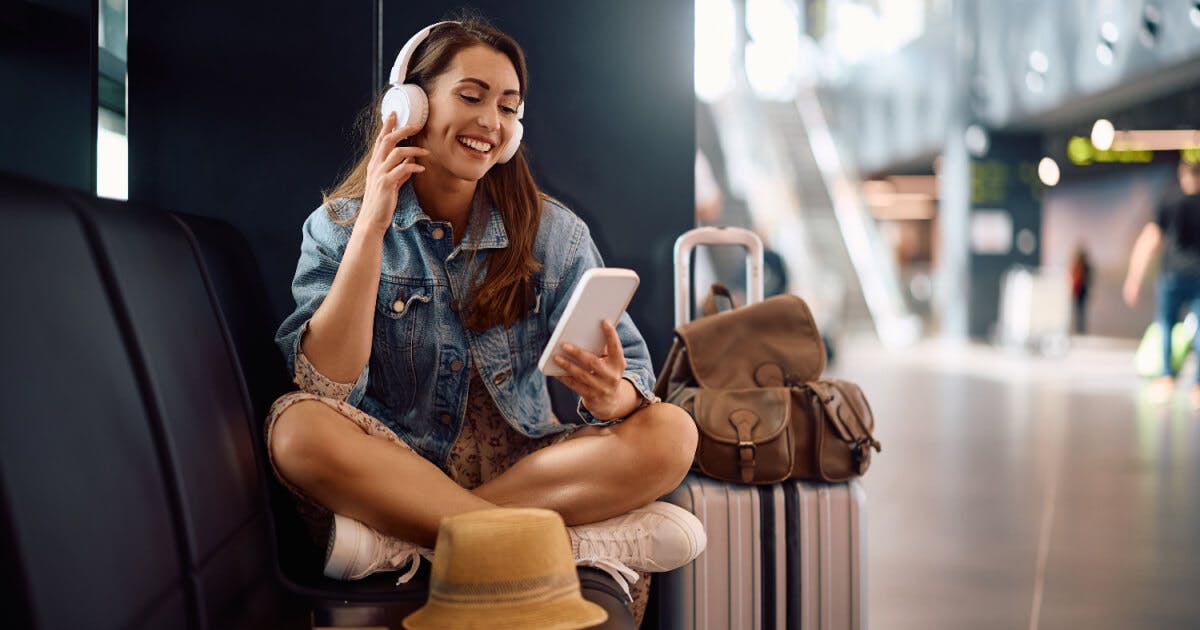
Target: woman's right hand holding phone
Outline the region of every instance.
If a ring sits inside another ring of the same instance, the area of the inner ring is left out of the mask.
[[[430,152],[424,148],[413,146],[395,146],[402,140],[418,132],[421,127],[415,124],[396,129],[396,113],[391,113],[384,122],[384,126],[376,140],[368,165],[363,200],[357,223],[381,233],[386,231],[390,225],[397,204],[399,188],[415,173],[422,172],[426,169],[416,162],[416,158],[427,156]]]

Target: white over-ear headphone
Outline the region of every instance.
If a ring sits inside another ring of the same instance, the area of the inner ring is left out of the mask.
[[[407,75],[410,62],[415,50],[428,36],[432,29],[443,24],[451,24],[457,22],[443,21],[424,28],[415,34],[402,48],[392,68],[389,78],[390,87],[384,96],[381,105],[381,115],[385,121],[390,113],[395,112],[397,116],[397,128],[416,123],[423,127],[428,118],[428,97],[419,85],[402,83]],[[523,136],[523,126],[521,122],[524,112],[524,101],[518,105],[516,117],[511,136],[499,151],[498,163],[506,163],[515,155]]]

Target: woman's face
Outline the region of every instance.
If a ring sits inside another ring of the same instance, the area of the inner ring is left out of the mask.
[[[425,127],[416,139],[416,143],[431,152],[420,161],[431,173],[474,182],[479,180],[496,162],[505,141],[512,136],[517,120],[516,113],[520,100],[518,77],[512,63],[505,54],[486,46],[478,45],[459,51],[445,72],[434,79],[429,95],[429,116]]]

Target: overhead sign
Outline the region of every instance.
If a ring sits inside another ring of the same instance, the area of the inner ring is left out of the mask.
[[[1068,143],[1067,150],[1068,159],[1075,165],[1084,166],[1096,163],[1150,163],[1153,158],[1153,151],[1149,150],[1119,149],[1100,150],[1095,147],[1090,139],[1080,136],[1073,136]]]

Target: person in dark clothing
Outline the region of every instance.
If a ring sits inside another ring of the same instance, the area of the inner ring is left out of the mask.
[[[1073,257],[1070,269],[1070,276],[1072,287],[1072,295],[1074,311],[1074,333],[1081,335],[1085,333],[1086,327],[1086,305],[1091,279],[1091,266],[1085,248],[1081,243],[1077,248]]]
[[[1143,278],[1156,252],[1162,246],[1163,252],[1160,273],[1156,285],[1155,317],[1162,331],[1163,372],[1151,385],[1150,394],[1155,401],[1164,402],[1172,395],[1176,375],[1171,362],[1171,330],[1178,318],[1180,308],[1186,303],[1194,314],[1200,315],[1200,163],[1181,162],[1178,169],[1178,178],[1183,197],[1159,206],[1154,220],[1145,226],[1135,242],[1123,292],[1125,302],[1132,307],[1137,303]],[[1200,407],[1200,370],[1197,371],[1198,382],[1193,386],[1190,398],[1193,407]]]

